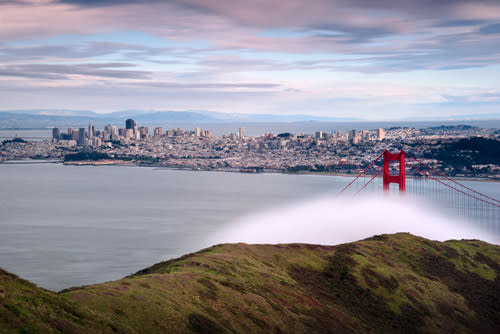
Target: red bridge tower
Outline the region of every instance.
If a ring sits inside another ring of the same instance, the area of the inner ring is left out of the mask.
[[[390,183],[395,183],[399,184],[399,192],[404,193],[406,189],[405,174],[405,153],[402,149],[399,153],[393,154],[386,150],[385,150],[383,154],[383,162],[384,166],[383,169],[383,187],[384,191],[389,191],[390,187]],[[391,175],[389,172],[389,165],[391,161],[399,161],[399,175]]]

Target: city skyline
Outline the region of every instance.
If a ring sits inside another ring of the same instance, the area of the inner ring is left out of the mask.
[[[483,151],[498,140],[499,130],[462,125],[421,128],[399,127],[324,132],[318,129],[312,133],[297,133],[291,132],[273,133],[267,132],[258,136],[247,136],[245,127],[239,127],[237,132],[214,135],[212,130],[196,127],[191,130],[179,128],[166,128],[155,126],[151,134],[148,127],[130,118],[123,120],[121,127],[109,124],[100,129],[90,120],[87,127],[61,129],[56,127],[52,129],[52,140],[45,140],[28,142],[18,137],[3,141],[0,159],[5,161],[30,158],[58,159],[66,164],[89,165],[131,164],[141,166],[149,166],[203,170],[253,172],[332,172],[336,173],[366,168],[367,163],[380,156],[380,150],[396,151],[402,149],[418,155],[443,173],[490,177],[495,177],[499,170],[498,155],[494,151]],[[483,158],[475,151],[473,159],[459,150],[459,158],[447,158],[438,152],[448,148],[450,143],[454,145],[472,145],[482,151]]]
[[[473,1],[457,0],[443,2],[427,1],[314,1],[292,0],[286,4],[264,1],[203,1],[193,0],[159,1],[121,0],[94,1],[72,0],[10,0],[0,5],[0,109],[68,109],[91,110],[100,113],[131,109],[150,110],[208,110],[226,113],[246,113],[284,115],[302,114],[325,117],[352,117],[367,120],[423,119],[435,117],[499,118],[500,87],[497,81],[500,69],[500,3],[492,0]]]

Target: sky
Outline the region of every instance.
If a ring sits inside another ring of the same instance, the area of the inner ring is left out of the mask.
[[[222,112],[285,115],[297,114],[370,120],[384,120],[448,118],[500,118],[500,0],[285,0],[18,0],[0,0],[0,110],[27,109],[66,109],[91,110],[101,113],[123,110],[208,110]]]

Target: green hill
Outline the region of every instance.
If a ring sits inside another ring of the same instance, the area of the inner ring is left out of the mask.
[[[500,247],[475,240],[437,242],[401,233],[374,237],[353,243],[331,246],[299,244],[269,245],[228,244],[218,245],[178,259],[160,263],[118,281],[69,289],[59,293],[47,291],[4,271],[0,271],[0,333],[274,333],[500,333]]]

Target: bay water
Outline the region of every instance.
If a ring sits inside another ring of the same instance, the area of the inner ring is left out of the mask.
[[[145,167],[111,166],[70,166],[50,164],[0,164],[0,266],[45,288],[55,290],[118,279],[161,261],[177,257],[213,245],[214,235],[227,228],[241,217],[275,208],[320,198],[334,200],[337,192],[353,178],[332,176],[275,174],[256,174],[158,169]],[[500,182],[467,181],[467,185],[496,198],[500,198]],[[267,233],[265,225],[259,233]],[[229,240],[236,243],[242,240]]]

